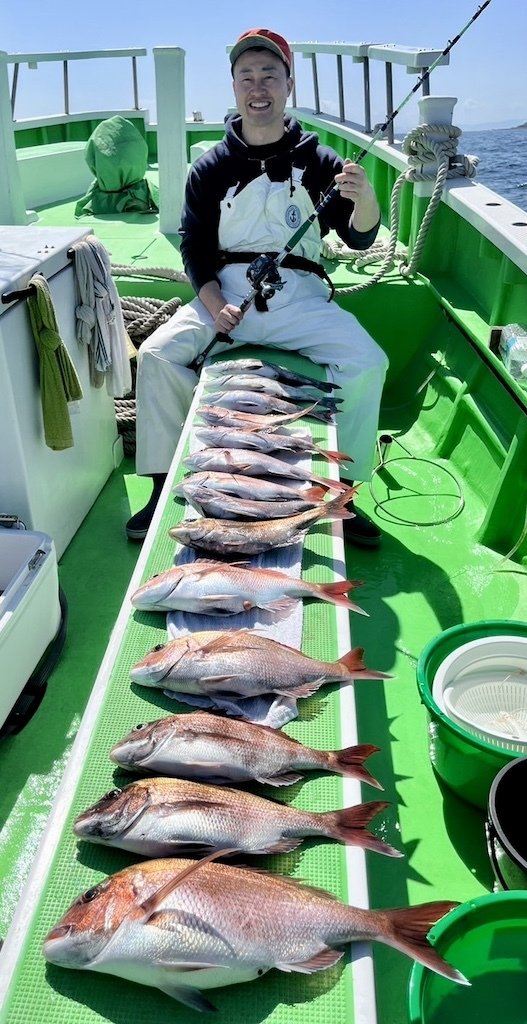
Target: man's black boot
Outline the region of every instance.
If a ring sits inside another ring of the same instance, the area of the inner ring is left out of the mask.
[[[163,487],[166,479],[166,474],[152,474],[153,487],[152,494],[146,506],[130,518],[126,525],[126,532],[128,539],[135,541],[140,541],[144,540],[154,514]]]
[[[354,502],[350,502],[347,507],[353,514],[353,518],[347,519],[343,521],[343,533],[345,542],[361,547],[378,547],[381,542],[382,534],[379,528],[373,522],[370,518],[356,509]],[[344,481],[352,486],[352,481]]]

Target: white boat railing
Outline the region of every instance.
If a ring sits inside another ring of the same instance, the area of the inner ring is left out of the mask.
[[[187,171],[185,108],[185,51],[178,47],[158,47],[153,50],[155,68],[158,152],[160,192],[160,230],[164,233],[177,233]],[[27,63],[29,67],[35,67],[41,62],[62,62],[64,69],[64,113],[54,116],[62,120],[70,117],[68,62],[104,58],[131,58],[133,73],[134,110],[139,110],[139,102],[136,59],[147,54],[146,48],[113,50],[12,54],[0,51],[0,157],[6,170],[5,180],[10,187],[0,189],[0,224],[24,224],[32,217],[26,213],[14,137],[15,128],[21,126],[14,119],[18,70],[21,64]],[[9,82],[9,65],[14,65],[13,80]]]
[[[348,57],[355,63],[363,64],[363,128],[366,133],[372,132],[371,115],[371,92],[370,69],[371,61],[379,61],[385,65],[386,109],[387,118],[394,114],[393,95],[393,64],[403,65],[408,73],[421,76],[436,61],[443,65],[449,64],[449,55],[444,56],[440,59],[442,51],[415,47],[398,46],[391,44],[361,43],[291,43],[292,52],[311,61],[311,71],[314,105],[313,113],[318,114],[324,113],[321,106],[317,56],[332,54],[336,57],[337,90],[338,96],[338,118],[341,123],[346,122],[343,58]],[[389,143],[393,143],[394,139],[393,121],[390,122],[385,135]],[[427,76],[422,85],[422,95],[430,95],[430,76]],[[293,106],[297,107],[296,83],[292,94]]]
[[[11,108],[13,120],[15,120],[16,102],[20,67],[25,64],[31,70],[37,70],[39,63],[62,63],[63,69],[63,92],[64,108],[62,113],[70,115],[69,80],[69,62],[74,61],[111,58],[111,59],[126,58],[131,59],[133,96],[133,110],[139,110],[139,101],[137,67],[137,58],[147,56],[147,50],[142,48],[88,51],[64,51],[44,53],[11,53],[6,55],[6,64],[13,65],[13,71],[11,87]]]

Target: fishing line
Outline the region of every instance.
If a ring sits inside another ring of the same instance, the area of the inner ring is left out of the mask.
[[[300,226],[277,256],[271,257],[262,254],[248,267],[247,276],[253,287],[243,300],[239,308],[243,314],[258,294],[263,294],[265,298],[272,298],[276,290],[282,289],[283,285],[278,273],[278,268],[307,232],[314,221],[339,192],[339,185],[335,182],[323,195],[311,214]],[[355,158],[354,163],[359,164],[368,154],[377,140],[386,130],[420,87],[428,80],[432,72],[489,5],[492,0],[484,0],[463,28],[447,44],[436,59],[417,79],[412,88],[398,106],[375,131],[367,147],[363,148]],[[209,353],[216,343],[233,344],[234,340],[227,334],[218,332],[206,348],[195,359],[191,365],[198,372]]]
[[[392,520],[402,524],[414,527],[425,527],[441,525],[451,521],[459,515],[465,506],[465,499],[459,482],[451,471],[434,460],[415,456],[396,438],[389,434],[381,434],[377,440],[377,448],[379,459],[378,465],[374,468],[369,484],[369,490],[376,507],[382,509],[386,516]],[[374,489],[374,481],[379,473],[396,463],[408,462],[429,465],[449,478],[455,484],[455,493],[446,497],[457,499],[457,504],[453,511],[447,515],[418,521],[397,515],[386,507],[390,502],[410,499],[414,496],[421,498],[426,497],[436,499],[440,496],[436,490],[432,493],[427,495],[417,491],[411,492],[410,488],[393,480],[399,490],[405,489],[405,493],[395,496],[388,491],[386,498],[380,499]],[[385,457],[393,443],[397,444],[406,454],[389,459]]]

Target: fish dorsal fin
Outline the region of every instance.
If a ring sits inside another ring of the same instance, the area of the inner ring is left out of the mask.
[[[147,923],[148,919],[157,911],[167,897],[186,879],[197,871],[206,864],[223,856],[229,856],[240,851],[236,848],[224,848],[226,849],[217,850],[203,858],[193,862],[175,876],[165,883],[150,896],[139,905],[137,909],[142,912],[143,922]]]
[[[250,631],[246,629],[241,629],[230,632],[224,632],[215,637],[210,641],[202,645],[201,650],[209,653],[217,649],[224,649],[227,647],[231,649],[246,649],[250,635]]]
[[[190,563],[186,563],[186,567],[189,572],[196,571],[205,572],[218,567],[224,567],[225,563],[217,559],[209,558],[199,558]]]

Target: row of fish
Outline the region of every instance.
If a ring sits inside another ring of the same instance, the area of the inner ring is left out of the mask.
[[[294,850],[308,836],[355,845],[394,857],[402,855],[367,826],[388,805],[382,800],[331,811],[307,811],[226,786],[255,782],[283,788],[301,780],[307,771],[330,771],[382,788],[363,763],[379,748],[366,744],[333,751],[313,749],[280,732],[245,721],[199,711],[166,717],[137,727],[111,747],[110,758],[122,768],[147,773],[148,777],[111,791],[78,816],[73,827],[77,837],[157,859],[146,860],[107,878],[80,896],[44,940],[44,956],[54,964],[109,973],[157,988],[195,1010],[215,1009],[205,994],[209,989],[256,979],[271,969],[308,974],[334,966],[344,956],[341,947],[357,939],[376,940],[395,947],[453,981],[467,981],[433,950],[426,937],[432,925],[456,904],[438,902],[405,909],[378,911],[349,907],[328,893],[282,876],[212,861],[234,855],[285,853]],[[251,556],[299,541],[319,519],[347,519],[355,491],[345,484],[313,475],[284,461],[282,453],[310,452],[339,463],[349,457],[321,449],[300,435],[279,433],[280,427],[307,415],[326,420],[338,409],[333,386],[257,360],[226,361],[209,368],[216,388],[198,414],[208,424],[195,432],[206,448],[185,460],[192,474],[177,491],[205,516],[170,529],[171,537],[207,556],[165,571],[139,588],[131,599],[137,609],[229,616],[260,608],[281,615],[297,601],[314,598],[361,612],[348,595],[360,581],[312,584],[281,571],[219,561],[218,556]],[[366,669],[359,648],[333,663],[319,660],[251,630],[197,631],[157,647],[130,669],[134,683],[198,696],[222,693],[245,698],[269,693],[288,698],[309,697],[325,684],[349,685],[356,679],[386,679],[384,674]],[[199,854],[200,860],[173,859],[173,854]]]
[[[364,746],[338,751],[316,751],[272,730],[199,712],[160,720],[138,727],[114,746],[110,757],[122,766],[191,775],[192,781],[169,777],[144,779],[110,793],[77,817],[74,828],[79,837],[155,858],[121,870],[83,893],[47,935],[43,949],[46,960],[57,965],[112,974],[156,988],[197,1011],[216,1009],[205,994],[209,989],[257,979],[272,968],[289,972],[310,973],[332,967],[344,956],[340,947],[356,940],[375,940],[394,947],[454,982],[467,984],[465,977],[436,953],[426,939],[429,929],[457,904],[443,900],[398,910],[364,910],[343,904],[329,893],[276,874],[210,862],[215,858],[240,854],[284,853],[295,849],[305,836],[324,837],[394,856],[401,854],[368,830],[369,821],[387,806],[382,800],[330,812],[305,812],[240,791],[220,788],[217,783],[254,779],[285,786],[298,780],[300,772],[323,768],[375,782],[362,763],[377,748]],[[209,854],[199,861],[170,858],[175,852]],[[196,780],[201,774],[209,780],[207,786]]]

